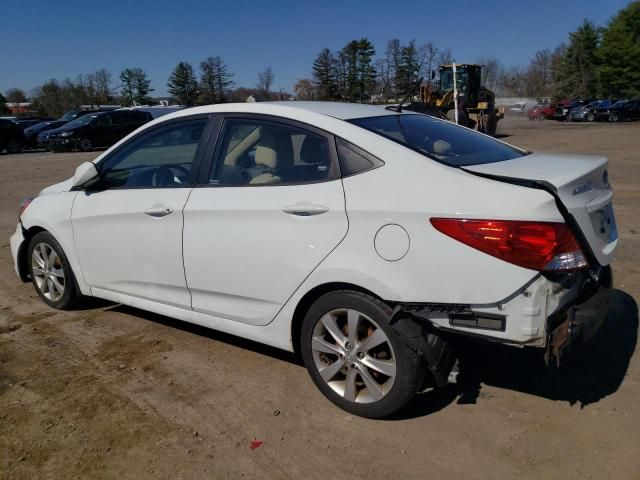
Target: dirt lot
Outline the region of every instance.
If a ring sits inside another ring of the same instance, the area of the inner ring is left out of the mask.
[[[598,343],[583,363],[554,371],[545,370],[535,352],[491,346],[479,349],[479,360],[465,389],[450,388],[420,397],[397,418],[380,422],[349,416],[324,399],[293,356],[232,337],[121,306],[104,304],[76,312],[52,311],[39,300],[30,284],[21,284],[13,274],[8,239],[15,226],[19,198],[70,176],[80,162],[98,153],[0,155],[0,476],[4,478],[290,478],[441,478],[640,479],[640,354],[633,355],[637,338],[640,285],[640,124],[567,124],[510,118],[500,123],[499,131],[509,143],[538,150],[608,154],[621,244],[614,266],[615,282],[614,308],[597,339]],[[258,449],[249,449],[253,438],[264,442]]]

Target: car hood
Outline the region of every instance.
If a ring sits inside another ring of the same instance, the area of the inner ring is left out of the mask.
[[[73,176],[71,178],[53,185],[47,187],[40,191],[39,195],[42,195],[58,193],[70,191],[73,185]]]
[[[609,184],[607,171],[608,161],[606,157],[598,156],[533,153],[528,155],[511,160],[480,165],[464,167],[464,170],[509,182],[530,182],[542,186],[555,196],[573,218],[597,260],[602,265],[608,265],[612,259],[617,242],[617,233],[612,207],[613,192]]]

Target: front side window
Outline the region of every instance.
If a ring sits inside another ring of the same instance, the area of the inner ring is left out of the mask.
[[[263,185],[295,182],[302,183],[326,180],[333,177],[331,157],[327,138],[290,126],[255,120],[227,120],[224,125],[220,151],[216,162],[216,166],[211,173],[209,183],[217,185]]]
[[[427,115],[410,114],[373,117],[351,120],[352,123],[397,142],[444,164],[455,167],[467,166],[491,163],[513,159],[527,154],[527,152],[498,141],[474,131]]]
[[[193,163],[207,120],[203,119],[180,123],[160,129],[134,141],[131,145],[119,151],[98,165],[101,175],[100,188],[113,188],[117,187],[138,188],[154,188],[187,186],[191,184],[191,172]]]

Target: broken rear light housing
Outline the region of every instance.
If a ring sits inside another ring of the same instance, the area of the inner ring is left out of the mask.
[[[539,271],[564,271],[581,269],[588,267],[588,263],[571,229],[565,223],[524,221],[490,220],[447,218],[431,218],[430,222],[439,231],[450,237],[478,250],[510,263],[526,268]]]

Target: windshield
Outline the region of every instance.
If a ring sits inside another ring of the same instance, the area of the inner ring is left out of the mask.
[[[84,115],[66,124],[65,127],[74,127],[86,125],[90,123],[93,119],[97,118],[98,115]]]
[[[456,167],[476,165],[496,162],[513,159],[527,154],[527,152],[503,143],[469,129],[426,115],[406,114],[354,119],[349,122],[383,136],[447,165]]]

